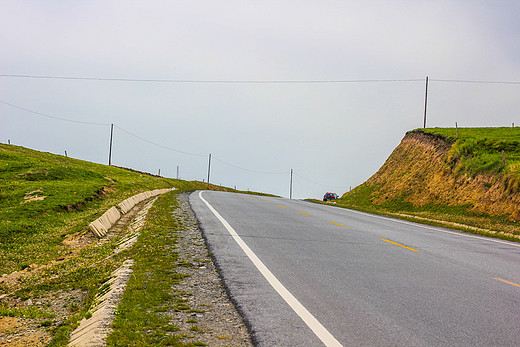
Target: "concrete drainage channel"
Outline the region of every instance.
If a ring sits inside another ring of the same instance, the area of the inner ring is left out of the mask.
[[[132,272],[132,266],[134,262],[131,258],[124,262],[122,266],[113,272],[110,280],[106,282],[99,294],[95,297],[94,304],[90,311],[92,315],[88,319],[84,318],[78,327],[73,331],[69,340],[69,346],[103,346],[110,331],[110,326],[115,316],[115,311],[120,301],[128,280]],[[90,230],[98,237],[104,237],[107,233],[109,229],[117,223],[121,217],[121,213],[125,214],[129,212],[138,204],[148,199],[150,199],[132,220],[128,228],[128,233],[125,238],[121,241],[112,256],[133,245],[136,241],[139,235],[139,230],[144,226],[146,215],[156,200],[158,196],[174,189],[163,189],[146,192],[138,194],[128,199],[113,207],[95,221],[89,225]]]
[[[121,214],[125,214],[129,212],[132,208],[140,202],[145,200],[165,193],[174,189],[159,189],[151,191],[144,192],[133,196],[114,206],[104,213],[104,214],[89,225],[89,228],[96,236],[101,237],[105,236],[109,229],[121,218]]]

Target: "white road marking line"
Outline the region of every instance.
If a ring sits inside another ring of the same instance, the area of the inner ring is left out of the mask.
[[[270,271],[241,238],[226,220],[202,197],[203,191],[199,192],[199,197],[219,220],[253,263],[271,285],[278,293],[289,305],[294,311],[309,327],[322,342],[327,346],[342,346],[326,328],[300,303],[283,285]]]

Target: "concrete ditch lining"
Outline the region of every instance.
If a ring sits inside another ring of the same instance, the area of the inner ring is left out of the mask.
[[[84,317],[77,328],[71,333],[68,346],[87,347],[100,346],[106,346],[106,338],[110,334],[112,321],[115,317],[115,312],[125,290],[128,281],[132,273],[133,259],[126,259],[120,267],[111,273],[111,278],[102,285],[108,285],[108,288],[98,293],[95,297],[92,306],[89,310],[91,314],[89,318]],[[126,226],[127,232],[115,250],[107,259],[122,251],[124,249],[130,248],[137,240],[140,233],[140,229],[144,226],[146,217],[148,212],[158,197],[153,197],[142,205],[132,219]]]
[[[105,236],[110,228],[120,219],[122,214],[128,213],[137,204],[147,199],[166,193],[175,189],[176,188],[167,188],[165,189],[158,189],[137,194],[123,201],[116,206],[112,207],[101,216],[91,223],[89,225],[89,230],[95,234],[96,236],[100,238]]]

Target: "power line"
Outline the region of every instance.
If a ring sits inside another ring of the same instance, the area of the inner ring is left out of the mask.
[[[377,83],[400,82],[415,82],[422,81],[422,79],[363,79],[341,80],[206,80],[184,79],[143,79],[121,78],[84,77],[64,76],[38,75],[6,74],[0,74],[0,77],[19,78],[42,79],[72,80],[95,81],[128,82],[162,83],[194,83],[217,84],[308,84],[361,83]]]
[[[213,159],[222,163],[226,165],[240,169],[246,171],[254,173],[270,175],[279,175],[286,174],[286,172],[265,172],[252,170],[235,165],[228,163],[215,157],[213,157]]]
[[[54,116],[24,108],[10,103],[0,100],[0,103],[7,105],[11,107],[15,108],[34,114],[42,116],[49,118],[65,121],[75,123],[91,125],[105,126],[109,126],[111,124],[103,123],[98,123],[81,121],[75,120],[59,117]]]
[[[313,84],[356,83],[381,83],[404,82],[422,82],[424,79],[355,79],[325,80],[225,80],[169,79],[145,79],[123,78],[84,77],[78,76],[35,75],[15,74],[0,74],[0,77],[15,78],[38,79],[72,80],[95,81],[128,82],[163,83],[185,83],[228,84]],[[520,81],[496,81],[474,80],[448,79],[430,79],[430,81],[452,83],[494,84],[499,84],[520,85]]]
[[[440,82],[453,83],[461,83],[482,84],[499,84],[516,85],[520,85],[520,81],[493,81],[473,80],[466,80],[446,79],[430,79],[430,81]]]
[[[311,183],[325,187],[330,188],[346,189],[348,187],[342,186],[333,186],[327,185],[313,181],[295,173],[293,174],[298,177]]]
[[[179,153],[180,153],[193,156],[202,157],[206,157],[206,155],[199,154],[182,151],[165,146],[156,143],[148,140],[142,137],[132,133],[116,125],[114,125],[114,127],[128,134],[145,142],[161,148]]]

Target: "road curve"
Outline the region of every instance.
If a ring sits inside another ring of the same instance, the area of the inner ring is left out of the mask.
[[[204,191],[191,193],[190,200],[231,296],[250,325],[254,340],[259,346],[318,346],[322,345],[367,346],[509,346],[520,345],[520,244],[486,238],[339,208],[286,199],[219,192]],[[277,282],[287,291],[281,292]]]

